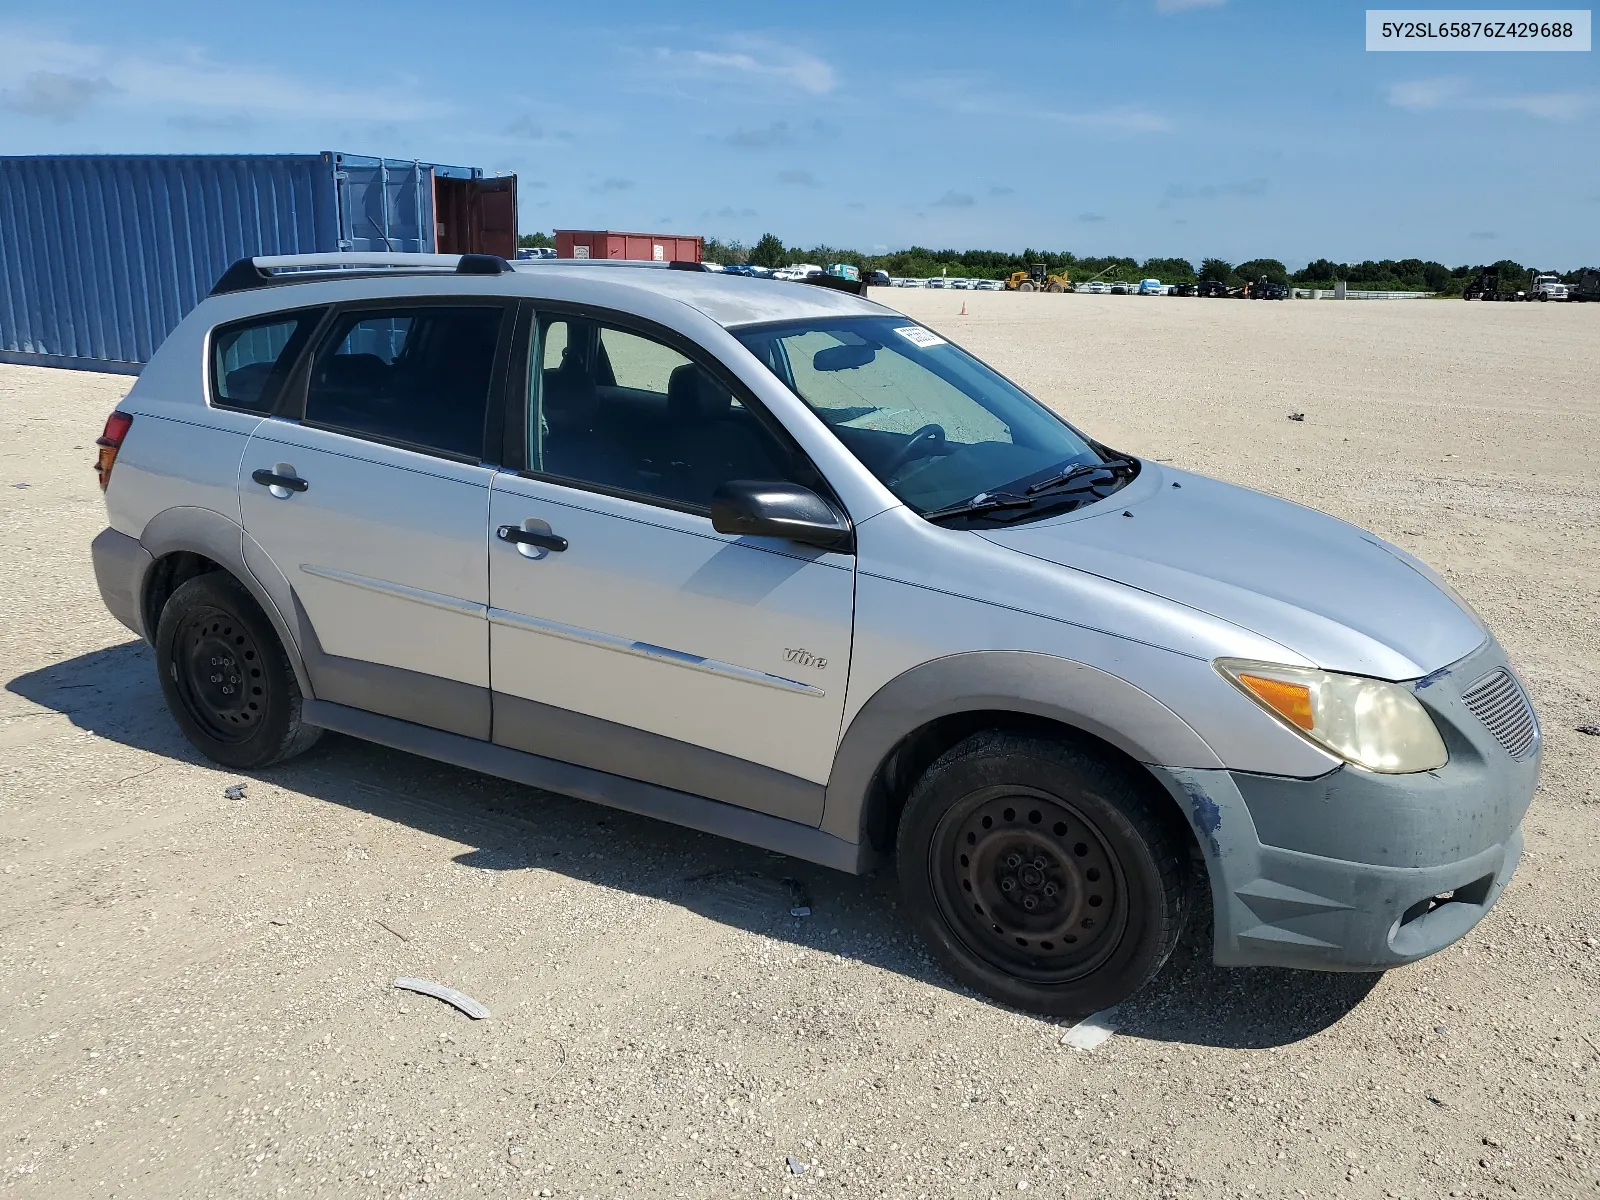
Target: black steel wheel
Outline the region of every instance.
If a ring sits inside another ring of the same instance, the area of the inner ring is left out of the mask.
[[[979,991],[1017,1007],[1056,1016],[1084,1015],[1118,1003],[1151,980],[1175,948],[1189,908],[1188,856],[1172,805],[1120,763],[1069,741],[995,731],[975,734],[950,750],[927,770],[908,799],[897,833],[897,867],[903,895],[917,930],[949,971]]]
[[[249,593],[230,575],[217,571],[188,580],[174,591],[161,610],[155,640],[160,679],[170,711],[189,740],[208,757],[227,766],[246,769],[264,767],[305,750],[319,737],[320,730],[301,721],[302,697],[291,666],[269,621]]]
[[[1065,800],[1037,790],[1001,785],[976,791],[948,810],[935,833],[929,867],[941,913],[988,959],[1020,978],[1046,984],[1069,982],[1092,973],[1116,946],[1127,924],[1126,884],[1120,864],[1091,820]]]
[[[261,650],[242,621],[224,609],[206,603],[186,611],[174,633],[173,653],[176,691],[187,715],[215,740],[233,745],[247,741],[259,727],[268,707],[270,681],[263,666]]]

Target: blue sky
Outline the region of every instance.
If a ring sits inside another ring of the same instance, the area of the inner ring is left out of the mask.
[[[1058,0],[1052,5],[979,2],[641,5],[476,3],[140,3],[68,0],[49,5],[0,0],[0,153],[346,151],[478,166],[519,175],[523,231],[561,227],[670,230],[752,240],[769,229],[792,245],[1060,248],[1082,254],[1348,260],[1415,255],[1455,264],[1499,259],[1570,268],[1600,261],[1600,73],[1593,53],[1365,53],[1362,5],[1326,0]]]

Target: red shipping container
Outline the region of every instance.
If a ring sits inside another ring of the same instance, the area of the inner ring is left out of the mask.
[[[557,257],[563,259],[606,259],[652,261],[684,261],[697,263],[702,261],[702,239],[697,236],[599,231],[559,230],[555,231]]]

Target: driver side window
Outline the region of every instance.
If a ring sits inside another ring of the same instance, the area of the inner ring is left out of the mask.
[[[716,488],[730,480],[793,481],[815,488],[814,473],[799,451],[773,431],[708,370],[663,341],[596,320],[553,313],[540,319],[530,369],[527,442],[530,470],[572,481],[664,501],[675,506],[708,511]]]

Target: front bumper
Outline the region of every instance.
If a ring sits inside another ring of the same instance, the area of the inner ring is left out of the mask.
[[[1502,839],[1460,860],[1424,866],[1391,866],[1329,857],[1262,844],[1235,776],[1228,771],[1172,769],[1156,772],[1191,815],[1209,869],[1215,918],[1214,957],[1218,964],[1357,971],[1383,970],[1424,958],[1461,938],[1490,910],[1511,878],[1522,849],[1521,827],[1513,826]],[[1324,781],[1299,781],[1309,788]]]
[[[1215,960],[1222,965],[1263,965],[1331,970],[1379,970],[1408,963],[1436,952],[1465,935],[1493,906],[1512,876],[1522,850],[1521,822],[1538,784],[1539,742],[1515,759],[1464,702],[1463,693],[1507,662],[1493,638],[1467,658],[1412,685],[1414,693],[1431,713],[1451,756],[1440,770],[1406,775],[1380,775],[1345,766],[1316,779],[1294,779],[1219,770],[1152,768],[1190,819],[1209,871],[1215,914]]]

